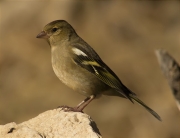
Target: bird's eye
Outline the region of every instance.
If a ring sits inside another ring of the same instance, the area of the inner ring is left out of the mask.
[[[57,28],[52,28],[52,30],[51,30],[53,33],[57,31],[59,29]]]

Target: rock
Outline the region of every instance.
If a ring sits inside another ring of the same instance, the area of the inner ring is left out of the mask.
[[[95,123],[91,118],[90,116],[84,113],[78,112],[65,112],[60,108],[52,110],[50,110],[43,113],[42,113],[36,117],[24,122],[20,124],[13,123],[9,123],[5,125],[0,125],[0,138],[50,138],[71,138],[69,137],[78,138],[102,138],[102,137]]]

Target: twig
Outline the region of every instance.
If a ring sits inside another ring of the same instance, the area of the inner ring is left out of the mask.
[[[158,50],[156,50],[156,55],[158,59],[160,65],[163,73],[164,73],[165,76],[168,81],[169,84],[175,98],[177,103],[177,105],[180,111],[180,67],[173,57],[164,50],[160,49]]]

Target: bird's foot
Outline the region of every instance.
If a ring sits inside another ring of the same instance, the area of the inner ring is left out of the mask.
[[[70,107],[66,105],[61,105],[63,106],[59,106],[56,108],[61,108],[63,111],[68,112],[72,111],[73,112],[82,112],[83,114],[83,112],[80,108],[74,107]]]

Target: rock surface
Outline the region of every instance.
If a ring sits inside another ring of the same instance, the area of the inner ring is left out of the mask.
[[[52,110],[50,110],[43,113],[42,113],[36,117],[24,122],[20,124],[17,124],[13,122],[5,125],[0,125],[0,137],[3,138],[54,138],[67,138],[71,137],[76,138],[102,138],[100,133],[95,123],[91,118],[90,116],[84,113],[76,112],[65,112],[60,108]]]

